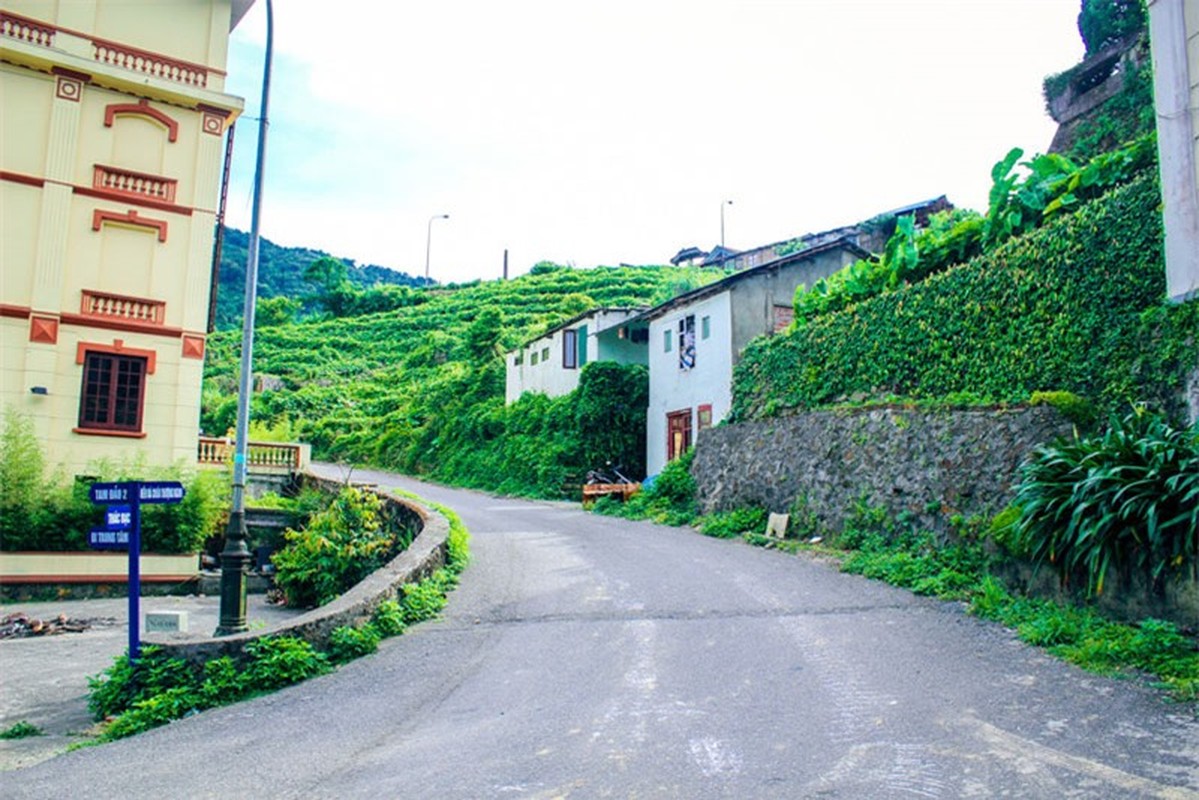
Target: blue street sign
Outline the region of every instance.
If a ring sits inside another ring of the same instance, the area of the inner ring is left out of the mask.
[[[92,549],[103,550],[129,550],[130,530],[112,530],[104,528],[94,528],[89,533],[89,545]]]
[[[166,481],[158,481],[154,482],[143,482],[138,485],[138,499],[141,504],[175,504],[181,502],[185,494],[184,486],[180,482]]]
[[[145,482],[95,483],[90,487],[89,496],[92,503],[102,505],[130,503],[135,500],[143,504],[173,504],[181,502],[186,493],[182,483],[175,481],[149,481]]]
[[[132,521],[132,507],[129,505],[114,505],[106,508],[105,525],[106,529],[110,531],[126,531],[131,527]]]
[[[93,504],[102,504],[125,503],[131,499],[130,494],[131,483],[93,483],[89,490],[89,498]]]

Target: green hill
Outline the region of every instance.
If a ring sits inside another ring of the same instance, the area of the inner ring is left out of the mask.
[[[417,304],[382,313],[260,328],[255,336],[254,375],[270,377],[253,397],[252,418],[262,426],[275,426],[283,436],[312,443],[316,457],[398,468],[453,479],[440,469],[453,458],[480,445],[459,435],[472,424],[491,415],[480,436],[489,439],[503,433],[504,351],[593,306],[648,306],[723,275],[719,271],[668,267],[637,267],[574,269],[541,263],[528,275],[508,281],[491,281],[456,287],[416,290]],[[209,338],[202,426],[207,433],[222,435],[235,424],[240,332],[223,331]]]
[[[259,298],[287,297],[300,301],[313,292],[313,288],[304,278],[304,272],[313,262],[330,255],[322,251],[306,248],[281,246],[261,237],[259,249]],[[226,228],[222,245],[217,298],[216,329],[225,330],[241,326],[249,234],[235,228]],[[365,289],[380,284],[418,287],[426,284],[424,279],[376,265],[358,266],[350,259],[337,259],[347,265],[347,278],[354,286]],[[306,310],[313,310],[310,303]]]

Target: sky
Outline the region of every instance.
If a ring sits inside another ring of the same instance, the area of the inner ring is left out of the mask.
[[[889,209],[945,194],[955,205],[985,211],[991,166],[1017,145],[1029,154],[1046,151],[1056,126],[1044,112],[1041,79],[1077,64],[1084,51],[1076,26],[1080,0],[438,0],[434,2],[277,0],[274,4],[274,51],[261,231],[270,240],[422,275],[443,282],[499,278],[506,248],[513,277],[543,259],[578,266],[666,263],[683,246],[710,248],[721,242],[721,209],[729,248],[744,249],[860,221]],[[258,0],[231,36],[226,91],[246,98],[246,113],[238,122],[227,222],[249,230],[266,24],[266,0]]]

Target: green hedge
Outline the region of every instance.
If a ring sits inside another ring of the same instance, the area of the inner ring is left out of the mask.
[[[1064,217],[957,267],[922,282],[813,319],[788,334],[756,340],[746,350],[734,376],[734,419],[756,418],[842,402],[891,397],[933,399],[962,394],[984,402],[1024,402],[1036,391],[1069,391],[1093,401],[1100,412],[1126,409],[1130,400],[1144,401],[1176,413],[1186,369],[1199,359],[1199,303],[1166,305],[1159,188],[1153,171]]]

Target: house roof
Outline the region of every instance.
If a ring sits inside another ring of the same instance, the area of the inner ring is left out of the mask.
[[[706,256],[701,266],[708,266],[721,264],[739,255],[742,252],[720,245],[716,245]]]
[[[670,259],[670,263],[676,265],[682,261],[698,257],[705,257],[709,254],[695,246],[691,246],[680,249],[676,255]]]
[[[507,352],[512,353],[522,349],[533,343],[549,337],[561,330],[570,328],[582,321],[602,313],[621,312],[628,312],[630,319],[637,317],[647,310],[645,306],[629,307],[613,307],[602,306],[589,309],[559,324],[537,336],[523,342],[516,348]]]
[[[675,309],[728,290],[737,283],[760,274],[809,259],[822,254],[839,249],[847,250],[858,258],[866,258],[871,254],[857,245],[852,236],[845,235],[823,241],[817,244],[757,266],[736,272],[722,279],[682,294],[644,312],[635,318],[638,321],[648,321],[661,317]]]

